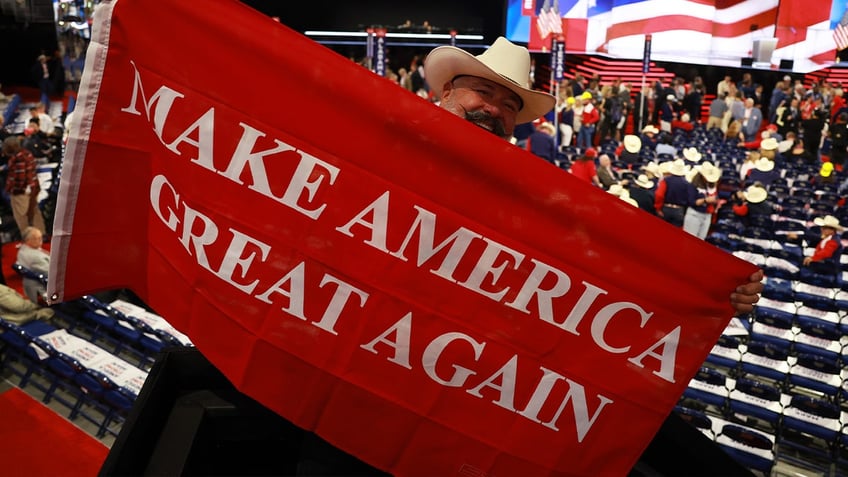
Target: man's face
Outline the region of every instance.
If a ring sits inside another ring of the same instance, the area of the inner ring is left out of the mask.
[[[41,232],[37,230],[30,232],[27,238],[26,242],[30,247],[37,248],[41,246],[43,241],[43,236]]]
[[[511,138],[514,130],[516,116],[522,106],[522,102],[519,96],[509,89],[487,79],[471,76],[460,76],[449,82],[444,86],[440,106],[445,109],[507,140]]]

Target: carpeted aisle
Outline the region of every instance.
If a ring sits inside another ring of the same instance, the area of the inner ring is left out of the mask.
[[[16,387],[0,393],[0,463],[2,474],[7,477],[93,477],[97,475],[109,451],[107,447]]]

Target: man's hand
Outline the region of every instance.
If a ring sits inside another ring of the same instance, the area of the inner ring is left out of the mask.
[[[730,297],[730,301],[735,310],[737,315],[749,313],[753,310],[753,306],[759,299],[759,295],[763,289],[762,281],[764,277],[763,270],[759,270],[749,277],[749,282],[741,285],[737,287]]]

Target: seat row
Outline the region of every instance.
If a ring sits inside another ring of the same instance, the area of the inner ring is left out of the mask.
[[[55,400],[68,408],[68,419],[74,421],[81,417],[97,426],[96,437],[102,437],[108,434],[117,435],[133,404],[147,373],[137,368],[89,342],[78,343],[64,330],[42,321],[35,321],[19,326],[0,318],[0,343],[3,347],[0,362],[4,371],[19,377],[17,384],[20,389],[35,387],[43,393],[42,401],[46,404]]]

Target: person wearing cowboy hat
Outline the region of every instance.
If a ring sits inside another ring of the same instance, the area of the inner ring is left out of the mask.
[[[769,216],[775,212],[775,207],[768,199],[768,192],[762,184],[754,183],[743,191],[736,191],[731,197],[733,215],[740,217],[746,225],[752,222],[751,218],[763,216]]]
[[[707,160],[695,168],[697,172],[692,178],[691,183],[693,187],[689,188],[689,204],[684,215],[683,230],[704,240],[708,233],[717,209],[718,201],[718,184],[723,171]]]
[[[551,95],[528,87],[531,58],[527,49],[509,42],[505,37],[499,37],[494,44],[480,55],[474,56],[464,50],[451,46],[440,46],[431,51],[425,60],[428,83],[440,102],[441,107],[506,140],[510,139],[516,124],[527,123],[545,115],[554,108],[556,99]]]
[[[555,133],[555,129],[552,123],[545,121],[539,122],[534,131],[527,140],[525,144],[525,149],[555,165],[556,153],[556,146],[554,137]]]
[[[677,227],[682,228],[687,207],[689,206],[690,190],[694,186],[686,180],[687,168],[682,158],[670,161],[669,174],[662,179],[659,183],[655,195],[654,207],[658,216],[662,217],[665,221]]]
[[[645,174],[648,179],[653,183],[655,188],[663,176],[663,173],[661,172],[659,164],[655,161],[649,161],[640,168],[640,172]]]
[[[683,149],[683,153],[684,159],[696,165],[700,162],[702,158],[702,154],[698,151],[696,147],[688,147]]]
[[[760,144],[759,149],[761,156],[766,157],[772,160],[776,160],[779,144],[775,138],[771,137],[766,138],[761,140]]]
[[[640,174],[637,178],[633,180],[634,187],[630,187],[630,197],[635,200],[639,207],[652,215],[656,215],[656,212],[654,208],[654,203],[655,193],[654,195],[655,183],[645,174]]]
[[[640,139],[643,146],[647,146],[651,151],[655,150],[658,140],[659,129],[656,126],[648,124],[650,125],[645,126],[640,133]]]
[[[753,163],[754,167],[749,171],[746,178],[746,182],[750,183],[757,182],[761,183],[764,187],[768,189],[770,185],[781,178],[780,172],[776,169],[774,160],[762,156]]]
[[[637,135],[629,134],[624,136],[621,145],[615,150],[620,160],[632,166],[640,161],[641,140]]]
[[[810,266],[812,270],[818,273],[835,273],[838,269],[838,264],[833,259],[838,259],[838,253],[841,249],[840,238],[836,236],[836,232],[841,232],[845,229],[839,222],[837,218],[831,215],[827,215],[823,217],[818,217],[814,219],[813,223],[821,228],[821,238],[818,242],[812,255],[808,256],[803,259],[803,265]]]

